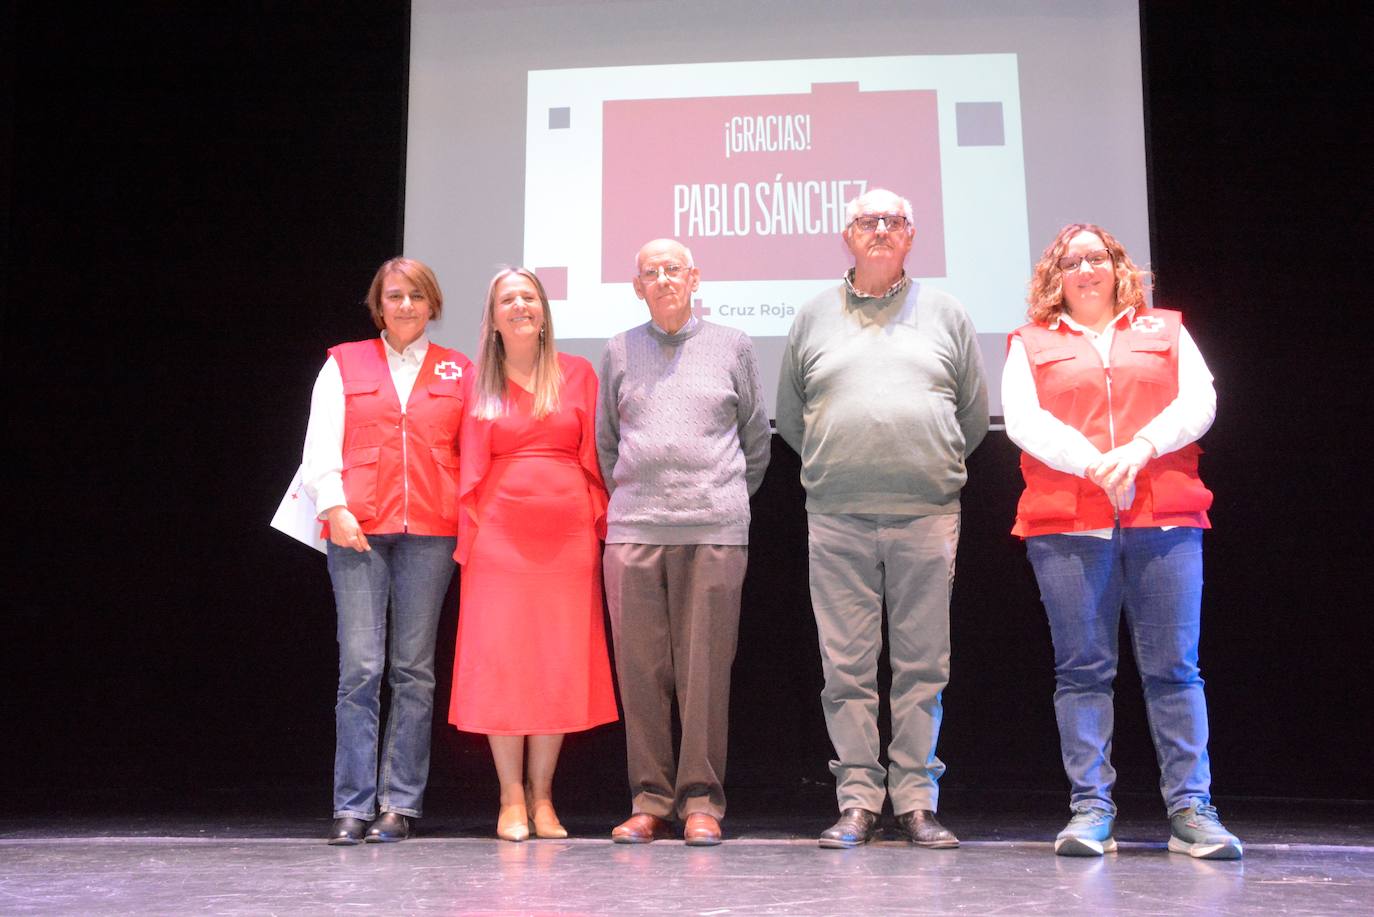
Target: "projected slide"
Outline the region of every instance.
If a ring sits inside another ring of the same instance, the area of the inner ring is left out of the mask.
[[[528,87],[524,258],[547,282],[560,338],[604,338],[644,320],[647,314],[630,287],[635,251],[653,237],[674,237],[689,245],[703,274],[696,306],[699,314],[757,337],[785,336],[800,304],[836,282],[851,262],[840,238],[846,202],[871,187],[890,187],[912,200],[918,228],[907,271],[961,298],[981,333],[1008,331],[1022,322],[1029,247],[1016,54],[978,54],[594,68],[529,72]]]

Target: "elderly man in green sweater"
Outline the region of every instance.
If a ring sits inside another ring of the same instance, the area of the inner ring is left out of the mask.
[[[910,202],[889,191],[874,188],[849,204],[844,238],[856,262],[840,284],[803,305],[791,329],[781,368],[776,419],[778,433],[800,455],[808,516],[810,587],[824,670],[823,709],[835,755],[829,766],[836,779],[840,820],[819,837],[822,847],[854,847],[873,839],[885,799],[890,797],[900,830],[915,844],[926,847],[957,847],[957,837],[937,821],[938,781],[945,768],[935,752],[942,712],[941,695],[949,676],[949,602],[960,523],[959,493],[966,480],[966,459],[988,430],[987,391],[975,330],[958,300],[908,278],[903,267],[915,235]],[[879,758],[877,662],[883,639],[881,610],[887,605],[892,733],[886,770]]]
[[[611,833],[616,843],[646,843],[668,835],[673,816],[683,819],[686,844],[707,847],[721,842],[731,666],[735,655],[742,585],[747,563],[751,495],[759,488],[769,460],[771,435],[752,344],[745,333],[694,317],[691,300],[700,278],[690,252],[676,241],[665,239],[646,243],[637,256],[634,290],[648,305],[650,321],[613,337],[603,358],[597,420],[597,444],[602,472],[610,494],[604,569],[626,732],[633,815]],[[676,696],[681,724],[680,750],[674,755],[670,707]]]

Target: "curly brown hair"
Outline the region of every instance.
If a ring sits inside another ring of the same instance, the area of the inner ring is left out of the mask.
[[[1029,287],[1027,316],[1031,322],[1046,324],[1064,312],[1063,273],[1057,265],[1073,237],[1084,231],[1098,235],[1112,259],[1116,278],[1115,299],[1115,312],[1119,313],[1129,308],[1146,306],[1145,293],[1150,287],[1152,276],[1150,272],[1136,266],[1123,246],[1112,234],[1096,224],[1074,223],[1062,228],[1035,265]]]

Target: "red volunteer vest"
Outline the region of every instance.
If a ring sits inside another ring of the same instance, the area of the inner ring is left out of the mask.
[[[345,423],[342,450],[342,482],[348,509],[356,516],[365,534],[401,533],[454,536],[458,530],[458,433],[463,411],[460,377],[471,369],[471,363],[463,353],[430,343],[404,413],[391,378],[381,338],[337,345],[328,351],[340,367],[345,398]]]
[[[1131,441],[1141,428],[1161,412],[1178,395],[1178,342],[1182,323],[1178,312],[1161,309],[1138,309],[1132,322],[1118,325],[1111,345],[1109,373],[1089,339],[1061,322],[1054,330],[1042,324],[1027,324],[1011,334],[1025,346],[1041,406],[1063,422],[1079,430],[1102,452]],[[1023,451],[1020,464],[1026,487],[1018,503],[1014,534],[1023,537],[1112,527],[1117,521],[1123,527],[1172,526],[1211,527],[1206,513],[1214,495],[1202,484],[1197,471],[1201,450],[1195,443],[1149,461],[1137,477],[1135,502],[1117,517],[1104,491],[1087,479],[1057,471]]]

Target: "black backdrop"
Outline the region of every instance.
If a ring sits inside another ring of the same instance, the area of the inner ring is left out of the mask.
[[[398,250],[403,186],[407,4],[167,4],[9,6],[11,148],[0,173],[8,190],[5,377],[15,387],[6,412],[10,560],[3,613],[5,759],[20,807],[48,808],[76,798],[155,808],[214,789],[239,799],[286,788],[306,811],[328,813],[336,652],[330,591],[322,560],[265,525],[298,459],[312,381],[326,345],[372,333],[359,301],[375,265]],[[1143,19],[1157,300],[1182,309],[1218,380],[1219,420],[1205,439],[1205,475],[1218,496],[1208,551],[1202,659],[1212,712],[1216,793],[1370,798],[1368,666],[1368,463],[1360,434],[1369,421],[1364,275],[1368,141],[1360,122],[1369,95],[1351,63],[1357,5],[1304,5],[1303,17],[1213,12],[1184,4],[1148,4]],[[941,744],[950,791],[1060,790],[1048,634],[1022,547],[1006,533],[1018,488],[1014,447],[994,432],[972,458],[953,612],[954,668]],[[795,455],[775,438],[773,464],[758,498],[732,704],[732,805],[778,812],[829,797],[818,657],[806,593],[804,516]],[[622,732],[611,726],[569,740],[559,792],[618,812],[624,805]],[[490,805],[496,793],[484,742],[441,724],[436,727],[431,806]],[[1124,790],[1152,791],[1156,778],[1134,671],[1125,663],[1119,682],[1117,758]],[[457,600],[440,626],[438,708],[446,704]]]

